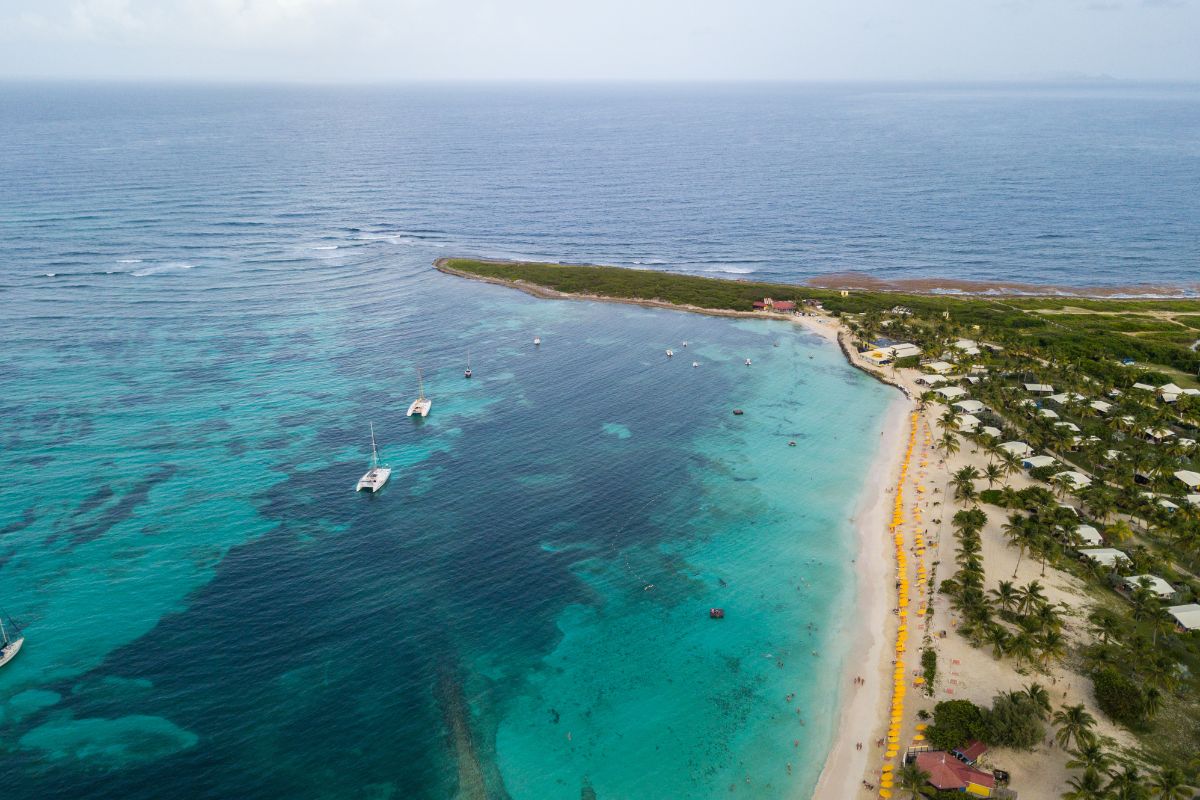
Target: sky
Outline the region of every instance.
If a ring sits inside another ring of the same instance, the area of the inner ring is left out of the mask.
[[[1200,80],[1200,0],[73,0],[0,0],[0,78],[354,82],[522,80],[553,81],[636,81],[1049,80],[1108,77],[1124,80]]]

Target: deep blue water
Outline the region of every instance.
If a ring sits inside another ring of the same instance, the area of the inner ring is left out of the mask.
[[[491,796],[636,798],[717,797],[748,777],[756,798],[804,794],[827,746],[843,642],[836,611],[852,587],[850,516],[890,395],[844,364],[837,350],[789,326],[584,303],[551,303],[432,272],[433,258],[452,253],[543,257],[796,279],[823,271],[1109,284],[1192,281],[1200,221],[1200,96],[1194,88],[1075,89],[857,87],[323,89],[0,85],[0,504],[0,606],[26,625],[27,648],[0,672],[0,775],[9,797],[449,797],[460,787],[453,726],[463,723]],[[395,475],[377,498],[350,491],[366,464],[370,421]],[[435,406],[427,421],[404,418],[420,365]],[[716,627],[705,612],[719,603],[730,615]],[[460,375],[468,347],[477,378]]]

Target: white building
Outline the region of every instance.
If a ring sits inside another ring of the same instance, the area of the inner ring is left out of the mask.
[[[1025,383],[1024,387],[1029,393],[1050,395],[1054,393],[1053,386],[1048,384],[1032,383]]]
[[[1131,593],[1145,582],[1149,591],[1156,597],[1160,599],[1171,599],[1176,594],[1174,589],[1166,580],[1149,574],[1126,577],[1122,581],[1122,588]]]
[[[976,414],[985,410],[984,404],[977,400],[969,399],[952,403],[953,407],[958,408],[961,412],[969,414]]]
[[[1113,404],[1100,400],[1095,400],[1088,405],[1102,415],[1109,413],[1113,407]]]
[[[1090,485],[1091,479],[1087,476],[1077,471],[1070,470],[1055,474],[1054,479],[1064,479],[1077,490],[1082,489]]]
[[[1039,455],[1035,456],[1030,456],[1022,460],[1022,466],[1027,469],[1033,469],[1052,466],[1057,462],[1054,458],[1046,455]]]
[[[1200,604],[1194,603],[1169,607],[1167,611],[1175,620],[1179,628],[1184,631],[1191,631],[1200,630]]]
[[[993,426],[985,426],[979,430],[981,433],[994,439],[999,438],[1002,434],[1001,430]]]
[[[1101,547],[1104,543],[1103,538],[1097,529],[1090,525],[1078,525],[1075,530],[1074,533],[1083,544],[1092,547]]]
[[[978,418],[970,414],[965,414],[958,417],[959,426],[959,430],[966,432],[973,432],[978,428],[981,422]]]
[[[967,391],[961,387],[948,386],[935,389],[934,391],[949,400],[952,400],[959,397],[963,397],[967,395]]]
[[[1112,568],[1121,563],[1129,564],[1131,561],[1126,554],[1119,550],[1112,548],[1086,548],[1079,551],[1080,555],[1085,558],[1101,565]]]
[[[1063,421],[1055,423],[1055,427],[1064,428],[1074,433],[1079,433],[1080,429],[1077,425],[1071,422],[1067,421]]]
[[[1045,418],[1052,419],[1058,419],[1059,415],[1053,409],[1043,408],[1038,411],[1039,415]]]
[[[1174,472],[1174,477],[1184,483],[1188,488],[1193,490],[1200,489],[1200,473],[1188,470],[1182,470]]]
[[[941,360],[922,365],[924,368],[940,375],[944,375],[950,372],[954,369],[953,365],[947,362]]]
[[[1015,455],[1020,458],[1024,458],[1032,455],[1034,451],[1032,447],[1026,443],[1018,441],[1011,441],[1000,444],[999,449],[1006,451]]]

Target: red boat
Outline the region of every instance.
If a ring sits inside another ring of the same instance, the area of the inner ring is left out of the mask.
[[[725,613],[723,609],[719,608],[711,608],[709,614],[711,619],[722,619],[725,617]]]

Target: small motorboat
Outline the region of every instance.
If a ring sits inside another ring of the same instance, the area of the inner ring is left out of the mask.
[[[744,362],[746,366],[750,366],[752,363],[750,358],[746,358]]]
[[[793,447],[797,446],[797,444],[795,440],[791,440],[787,443],[789,447]]]
[[[664,352],[668,358],[673,357],[674,353],[672,349],[668,349]]]
[[[695,361],[692,363],[692,367],[695,368],[699,367],[699,362]]]
[[[709,615],[711,619],[723,619],[725,616],[725,611],[721,608],[710,608]]]
[[[688,342],[685,340],[683,342],[682,340],[682,345],[685,349],[688,345]]]
[[[536,346],[540,346],[541,342],[541,341],[540,337],[535,337],[533,341],[534,345]]]
[[[743,410],[739,408],[733,410],[733,415],[740,416],[744,414]]]

